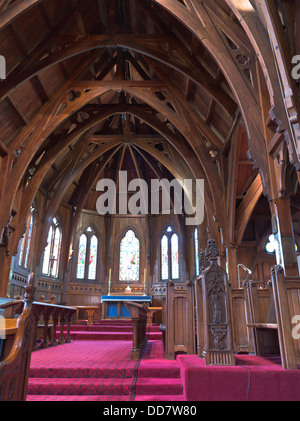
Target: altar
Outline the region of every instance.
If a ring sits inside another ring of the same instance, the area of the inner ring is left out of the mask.
[[[130,318],[131,316],[129,310],[125,307],[124,302],[128,301],[140,303],[141,304],[146,303],[151,304],[152,300],[152,296],[140,295],[108,295],[106,296],[102,296],[101,300],[102,306],[102,319],[107,319]]]

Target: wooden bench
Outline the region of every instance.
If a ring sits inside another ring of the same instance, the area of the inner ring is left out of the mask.
[[[297,338],[293,338],[292,333],[293,328],[292,321],[294,316],[300,315],[300,277],[286,277],[282,267],[277,265],[271,269],[271,282],[269,290],[269,302],[267,314],[262,315],[263,311],[261,301],[261,296],[264,291],[258,290],[255,284],[250,282],[245,285],[245,289],[248,315],[249,320],[248,327],[253,329],[255,350],[257,355],[264,355],[271,352],[268,348],[270,345],[270,337],[273,341],[272,346],[276,343],[277,347],[276,352],[281,355],[282,367],[285,369],[297,369],[297,365],[300,364],[300,343]],[[266,347],[266,337],[269,342]]]
[[[32,305],[34,292],[33,279],[33,274],[30,274],[25,291],[23,308],[22,313],[15,322],[12,322],[13,319],[9,319],[7,327],[7,335],[14,334],[14,339],[10,351],[3,361],[0,362],[0,401],[26,401],[27,389],[32,348],[34,337],[34,318],[32,310]]]
[[[131,351],[131,360],[138,360],[144,348],[147,341],[146,327],[147,327],[147,304],[139,304],[135,302],[128,301],[124,301],[124,304],[130,313],[133,326],[133,347]]]
[[[148,326],[152,326],[153,322],[153,317],[155,313],[160,312],[162,311],[162,307],[148,307],[147,313],[148,312],[147,324]]]
[[[253,281],[248,281],[243,284],[246,304],[247,326],[250,330],[250,334],[254,345],[254,351],[256,355],[279,354],[280,352],[278,340],[277,325],[274,303],[272,289],[270,285],[268,288],[257,288],[257,283]]]

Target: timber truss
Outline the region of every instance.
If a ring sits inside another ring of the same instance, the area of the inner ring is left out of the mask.
[[[0,97],[4,115],[14,114],[14,118],[2,123],[3,128],[0,142],[1,172],[0,199],[0,228],[8,255],[14,254],[24,230],[26,218],[39,190],[45,192],[38,242],[45,246],[50,222],[62,202],[72,207],[74,218],[70,238],[74,235],[78,219],[90,191],[115,159],[117,169],[121,169],[125,154],[129,152],[137,174],[143,179],[148,171],[157,177],[205,179],[205,203],[209,230],[220,240],[221,248],[239,244],[252,212],[262,194],[270,200],[293,192],[298,179],[290,175],[300,169],[299,150],[300,144],[298,87],[291,77],[290,64],[296,42],[292,29],[293,4],[268,0],[127,0],[55,1],[56,13],[46,1],[38,0],[0,1],[0,29],[4,41],[1,52],[7,59],[7,79],[0,84]],[[243,186],[238,187],[237,181],[242,170],[249,174]],[[23,19],[30,21],[32,15],[38,28],[22,25]],[[34,35],[36,42],[30,41],[30,30]],[[39,25],[45,28],[41,34],[37,33]],[[245,135],[237,127],[243,127]]]

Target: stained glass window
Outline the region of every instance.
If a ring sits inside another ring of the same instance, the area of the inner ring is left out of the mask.
[[[177,234],[176,234],[171,226],[168,226],[165,231],[161,239],[161,280],[165,281],[171,279],[179,279],[179,238]]]
[[[96,278],[97,257],[98,244],[98,240],[96,236],[97,235],[93,235],[90,241],[90,247],[89,262],[89,266],[88,279],[93,280],[97,279]]]
[[[46,249],[45,247],[44,255],[42,271],[43,274],[48,275],[50,271],[50,256],[52,245],[52,238],[53,228],[51,224],[48,234],[47,243]]]
[[[25,236],[24,236],[21,241],[20,245],[19,258],[19,266],[22,266],[23,257],[24,249],[25,240]]]
[[[18,262],[19,266],[21,266],[27,268],[28,266],[28,262],[31,243],[32,234],[33,230],[33,209],[32,209],[27,221],[26,226],[26,230],[24,236],[20,242],[19,249],[19,258]]]
[[[169,271],[168,252],[168,238],[165,234],[162,238],[161,243],[161,272],[162,280],[168,280],[169,278]]]
[[[120,246],[120,255],[119,278],[120,281],[139,281],[139,276],[140,254],[140,243],[133,230],[128,230],[127,232],[121,241]]]
[[[54,218],[50,226],[47,239],[47,245],[44,251],[43,263],[42,268],[42,273],[45,275],[50,276],[50,273],[54,277],[58,277],[59,262],[62,236],[60,227],[56,218]]]
[[[77,271],[77,279],[96,280],[97,272],[98,241],[98,237],[96,236],[94,228],[89,225],[84,232],[80,235],[79,239],[78,248]]]
[[[199,229],[195,228],[194,233],[194,246],[195,256],[195,260],[196,276],[199,276],[200,272],[199,267],[199,243],[198,234],[198,230]]]
[[[53,245],[53,249],[52,256],[53,260],[52,269],[52,276],[57,277],[58,275],[59,259],[60,255],[61,239],[61,232],[59,227],[57,227],[55,231],[55,233]]]
[[[26,252],[25,258],[25,262],[24,265],[26,269],[28,265],[28,260],[30,248],[31,242],[32,233],[33,223],[33,216],[31,213],[30,218],[30,220],[27,237]]]
[[[178,242],[178,238],[177,234],[173,234],[171,238],[171,247],[172,271],[172,279],[178,279],[179,277],[179,253]]]
[[[80,237],[79,242],[78,258],[77,269],[77,278],[80,279],[84,279],[85,275],[86,251],[87,253],[87,236],[84,234],[83,233]]]

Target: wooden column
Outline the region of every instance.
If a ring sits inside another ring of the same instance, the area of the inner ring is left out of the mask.
[[[290,206],[290,202],[289,198],[278,198],[280,199],[275,199],[270,203],[271,213],[275,216],[277,225],[278,239],[280,245],[281,257],[281,261],[276,262],[283,267],[286,276],[298,276],[299,274],[296,252],[295,247],[295,241],[292,220]]]
[[[239,288],[238,282],[237,267],[237,247],[233,246],[229,246],[226,250],[227,254],[227,260],[229,277],[229,281],[233,289],[234,288]]]

